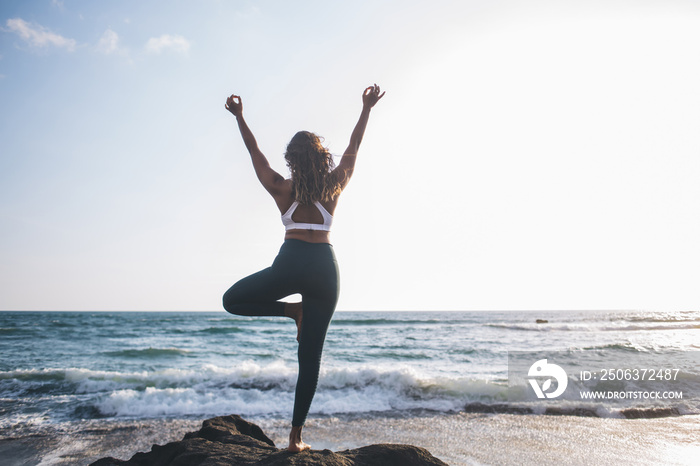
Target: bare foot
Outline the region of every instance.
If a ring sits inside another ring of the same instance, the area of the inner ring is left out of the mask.
[[[310,449],[310,445],[303,442],[301,438],[301,434],[302,426],[296,427],[293,426],[290,433],[288,451],[293,452],[299,452]]]
[[[286,303],[285,308],[285,315],[291,318],[295,321],[297,329],[297,335],[296,340],[299,341],[301,326],[303,318],[303,314],[302,303]]]

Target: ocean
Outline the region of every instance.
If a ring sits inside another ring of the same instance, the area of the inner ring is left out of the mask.
[[[389,441],[419,444],[451,464],[509,464],[497,455],[517,441],[494,434],[518,428],[532,437],[547,431],[586,429],[599,434],[612,427],[620,436],[620,456],[630,444],[624,432],[657,432],[655,443],[648,445],[650,465],[660,448],[674,461],[681,465],[700,443],[700,312],[335,312],[324,348],[321,377],[305,429],[305,440],[315,448],[341,449]],[[0,454],[12,464],[85,464],[102,456],[131,457],[137,447],[134,440],[140,431],[149,433],[144,446],[171,441],[206,418],[233,413],[260,424],[282,447],[290,420],[297,372],[295,326],[291,319],[239,317],[222,312],[0,312]],[[562,386],[562,380],[526,374],[539,366],[564,368],[566,391],[550,398],[554,387]],[[535,444],[518,449],[519,464],[550,464]],[[616,396],[606,399],[581,398],[580,393],[596,391]],[[478,453],[469,442],[490,441],[485,453]],[[584,465],[591,457],[582,446],[578,457]],[[568,443],[561,435],[547,442]],[[538,398],[535,385],[548,395]]]

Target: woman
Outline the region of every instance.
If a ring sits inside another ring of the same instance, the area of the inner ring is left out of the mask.
[[[240,280],[225,293],[223,299],[224,309],[233,314],[251,316],[286,316],[295,320],[297,328],[299,370],[288,450],[298,452],[311,448],[301,440],[301,434],[317,385],[323,345],[326,333],[337,303],[339,288],[338,269],[329,235],[334,212],[340,195],[352,176],[357,154],[372,108],[384,95],[376,84],[365,89],[362,95],[363,106],[361,114],[338,166],[334,168],[332,156],[322,145],[318,135],[304,131],[297,133],[287,146],[285,158],[291,173],[291,179],[285,179],[271,168],[242,116],[242,102],[239,96],[231,95],[224,106],[235,116],[244,142],[251,156],[256,175],[263,186],[271,195],[279,208],[286,231],[284,242],[272,266]],[[302,294],[300,303],[286,303],[278,300],[296,293]]]

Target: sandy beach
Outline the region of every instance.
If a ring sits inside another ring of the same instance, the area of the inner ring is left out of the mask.
[[[655,419],[610,419],[563,416],[458,413],[450,415],[429,415],[406,418],[326,418],[310,419],[305,430],[305,439],[316,449],[329,449],[337,451],[378,443],[403,443],[425,447],[435,456],[452,465],[571,465],[610,464],[659,465],[690,465],[700,454],[698,439],[700,428],[700,415]],[[30,436],[0,439],[0,454],[6,466],[33,465],[70,465],[87,464],[106,455],[126,460],[139,451],[148,451],[154,443],[162,444],[181,439],[185,433],[199,428],[202,420],[182,419],[147,421],[104,421],[94,420],[49,427]],[[279,447],[286,445],[287,421],[249,419],[260,425]]]

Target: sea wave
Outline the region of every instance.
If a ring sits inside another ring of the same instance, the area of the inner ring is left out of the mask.
[[[248,331],[240,327],[234,327],[210,327],[203,329],[199,330],[199,333],[208,334],[229,334],[240,333],[244,333]]]
[[[242,388],[260,388],[275,384],[282,386],[294,386],[296,371],[282,362],[277,361],[264,366],[251,362],[242,362],[231,368],[223,368],[209,364],[197,369],[185,369],[171,368],[159,370],[130,372],[97,370],[82,368],[74,368],[22,369],[0,372],[0,383],[14,382],[18,387],[30,387],[40,383],[53,382],[59,383],[52,387],[55,395],[63,395],[71,393],[100,393],[123,389],[145,390],[148,386],[161,389],[189,387],[205,384],[223,386],[229,384],[237,384]]]
[[[425,377],[410,369],[380,369],[365,367],[327,370],[322,371],[316,395],[311,410],[312,415],[364,414],[369,415],[411,415],[416,412],[499,412],[523,414],[565,415],[622,418],[646,418],[700,413],[700,407],[690,399],[668,404],[608,404],[583,400],[509,401],[509,388],[505,382],[467,378],[445,378]],[[94,405],[103,416],[132,417],[210,415],[235,412],[244,415],[289,416],[294,400],[295,374],[291,372],[285,377],[253,377],[225,383],[211,380],[187,386],[162,388],[150,387],[141,390],[131,389],[117,389]],[[260,367],[257,372],[258,376],[265,371]]]
[[[699,323],[700,319],[697,311],[681,311],[677,312],[662,312],[646,313],[641,315],[632,313],[633,314],[625,314],[621,316],[617,316],[613,314],[610,318],[612,320],[623,320],[629,322],[671,323],[685,322],[694,323]]]
[[[384,370],[367,368],[324,370],[321,374],[311,413],[328,415],[412,410],[459,411],[467,401],[503,399],[506,389],[505,385],[483,380],[436,378],[425,378],[408,369]],[[293,406],[296,372],[287,367],[284,375],[270,375],[266,367],[252,369],[246,378],[239,373],[225,381],[211,379],[181,387],[147,387],[140,389],[127,388],[115,390],[96,404],[101,413],[111,416],[131,416],[138,417],[161,416],[211,415],[223,412],[234,412],[245,415],[287,415]]]
[[[647,342],[644,344],[638,341],[631,340],[623,342],[588,346],[582,345],[574,346],[570,346],[568,351],[573,354],[583,352],[592,352],[611,357],[614,355],[621,357],[627,356],[632,357],[635,355],[651,357],[666,358],[684,357],[695,353],[692,348],[693,344],[687,345],[687,350],[683,349],[677,344],[670,344],[664,341],[656,342]]]
[[[646,331],[669,330],[687,330],[700,329],[700,324],[696,321],[671,321],[667,322],[659,321],[637,321],[637,323],[624,322],[614,323],[597,324],[585,323],[556,323],[552,322],[538,323],[490,323],[484,324],[488,327],[497,328],[508,330],[514,330],[540,332],[579,332]]]
[[[232,413],[257,416],[288,417],[293,407],[297,370],[294,364],[277,361],[267,364],[246,361],[229,368],[207,365],[197,369],[172,369],[135,372],[103,371],[80,368],[19,370],[0,372],[0,391],[3,399],[12,399],[19,409],[24,400],[40,401],[44,416],[56,416],[60,411],[70,418],[99,417],[136,418],[208,416]],[[594,415],[600,417],[652,417],[666,413],[670,415],[699,414],[700,408],[687,402],[662,406],[619,406],[607,407],[589,402],[565,400],[548,400],[544,402],[510,402],[508,382],[470,377],[443,377],[429,376],[413,367],[362,366],[322,369],[310,415],[410,415],[416,412],[502,412],[526,414]]]
[[[78,368],[4,371],[0,373],[0,381],[5,391],[19,398],[34,396],[40,387],[44,387],[44,396],[64,399],[80,395],[105,416],[161,416],[204,415],[228,412],[237,412],[243,414],[277,414],[287,412],[293,404],[297,373],[297,367],[278,361],[263,366],[250,361],[229,368],[208,365],[196,370],[173,369],[137,372],[99,371]],[[504,384],[483,380],[426,377],[409,368],[385,369],[371,367],[322,369],[313,407],[316,413],[329,414],[422,409],[445,411],[457,411],[468,401],[485,401],[502,399],[506,388]],[[80,413],[90,411],[82,403]]]
[[[384,326],[389,325],[419,325],[442,324],[450,323],[448,324],[464,323],[461,321],[455,321],[451,320],[449,321],[437,319],[392,319],[386,318],[350,319],[338,318],[333,320],[333,326],[373,326],[380,325]]]
[[[143,349],[130,349],[115,351],[104,352],[105,355],[114,357],[135,358],[142,358],[146,359],[163,357],[186,356],[189,352],[189,351],[176,348],[154,348],[150,347]]]
[[[608,351],[618,351],[632,353],[647,353],[651,351],[651,349],[633,342],[624,342],[622,343],[614,343],[602,345],[586,346],[579,348],[571,348],[571,352],[584,351],[595,351],[599,352]]]

